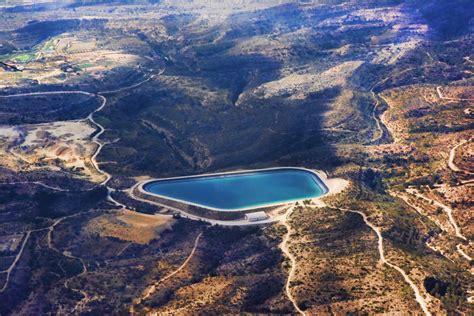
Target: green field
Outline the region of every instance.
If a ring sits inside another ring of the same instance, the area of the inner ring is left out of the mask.
[[[20,62],[25,63],[35,59],[34,55],[30,54],[23,54],[15,57],[14,60]]]

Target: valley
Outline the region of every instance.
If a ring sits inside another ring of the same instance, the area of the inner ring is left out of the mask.
[[[304,3],[268,1],[224,2],[134,1],[123,3],[69,1],[0,7],[0,80],[0,314],[227,314],[250,313],[319,315],[342,314],[381,314],[468,315],[473,311],[474,249],[473,173],[473,112],[474,100],[471,2],[435,0],[426,2],[406,1],[325,1]],[[211,213],[147,198],[137,189],[142,182],[156,179],[262,169],[293,166],[319,172],[329,187],[329,194],[276,205],[267,210],[268,219],[253,223],[243,218],[212,218]]]

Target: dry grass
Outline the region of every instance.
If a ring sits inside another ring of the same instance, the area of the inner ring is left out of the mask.
[[[296,211],[291,219],[291,225],[294,229],[291,239],[291,248],[297,259],[296,273],[291,287],[300,307],[304,308],[309,315],[321,315],[355,313],[363,313],[373,314],[384,311],[390,314],[403,314],[412,311],[418,312],[416,304],[399,275],[393,270],[381,264],[378,256],[376,235],[357,217],[342,211],[318,208],[304,208]]]
[[[165,230],[170,229],[174,222],[174,220],[170,217],[147,215],[126,210],[116,214],[106,214],[94,219],[88,224],[86,229],[92,232],[98,233],[102,237],[111,237],[140,244],[147,244],[152,240],[158,238],[160,233]]]

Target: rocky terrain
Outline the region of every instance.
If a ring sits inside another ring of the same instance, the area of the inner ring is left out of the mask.
[[[472,1],[459,0],[405,1],[142,1],[44,2],[28,5],[0,5],[0,297],[0,314],[227,314],[250,313],[323,315],[336,314],[381,314],[470,315],[473,311],[474,212],[473,207],[473,139],[474,73]],[[287,215],[278,223],[261,228],[252,227],[228,228],[183,218],[169,209],[135,198],[131,192],[136,182],[144,179],[276,166],[297,166],[325,171],[329,176],[348,180],[344,191],[316,200],[283,208]]]

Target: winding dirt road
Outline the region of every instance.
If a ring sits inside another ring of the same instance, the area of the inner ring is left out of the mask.
[[[286,213],[285,218],[280,222],[287,228],[287,232],[282,241],[280,245],[280,248],[285,255],[290,259],[291,264],[287,280],[285,286],[286,293],[288,298],[292,303],[296,311],[301,315],[305,315],[305,312],[300,309],[296,300],[293,296],[291,292],[291,280],[293,279],[296,269],[296,260],[294,256],[290,251],[288,244],[288,242],[291,236],[292,230],[291,225],[289,225],[288,220],[293,212],[296,206],[292,206]]]
[[[26,245],[32,233],[47,230],[49,230],[47,240],[49,248],[67,257],[76,259],[81,260],[85,269],[86,269],[84,263],[81,258],[75,257],[71,255],[66,254],[53,247],[51,241],[51,234],[54,229],[58,224],[64,220],[92,212],[94,212],[97,210],[92,210],[87,212],[79,213],[62,217],[54,221],[53,224],[47,227],[31,230],[24,232],[25,236],[23,240],[22,245],[20,249],[15,257],[15,259],[8,269],[0,272],[1,273],[7,273],[7,277],[5,282],[3,286],[0,290],[1,293],[7,288],[9,281],[11,272],[13,271],[16,265],[20,259],[22,255]]]
[[[135,300],[130,308],[130,312],[133,316],[135,313],[135,306],[140,305],[143,301],[147,299],[154,293],[155,293],[159,284],[167,280],[175,275],[184,269],[193,257],[195,253],[199,243],[199,241],[204,232],[200,232],[196,238],[192,249],[190,253],[183,263],[179,267],[169,274],[153,283],[152,285],[146,288],[141,298]]]
[[[458,252],[459,252],[461,256],[463,256],[466,260],[471,261],[474,259],[468,255],[468,254],[464,252],[462,248],[461,249],[462,244],[458,244],[456,247]]]
[[[11,273],[15,267],[19,260],[23,252],[29,238],[31,234],[31,231],[27,231],[25,236],[21,247],[13,262],[7,270],[1,271],[3,273],[7,273],[7,276],[5,282],[3,286],[0,290],[0,293],[5,291],[8,285]]]
[[[103,110],[107,103],[107,99],[103,94],[111,94],[133,89],[153,79],[157,75],[152,75],[144,80],[133,85],[114,90],[102,91],[95,94],[90,92],[78,90],[66,90],[56,91],[38,92],[22,93],[10,95],[0,95],[0,98],[13,98],[30,96],[76,94],[80,94],[101,99],[101,104],[86,117],[86,118],[74,120],[70,120],[70,122],[75,122],[88,121],[99,130],[90,140],[98,146],[91,158],[91,162],[98,173],[104,175],[105,179],[98,185],[106,186],[112,177],[110,174],[100,168],[97,162],[97,157],[106,143],[102,143],[98,138],[105,132],[105,128],[100,124],[95,121],[94,116],[97,113]],[[158,75],[161,75],[165,69],[161,69]]]
[[[343,209],[345,211],[359,214],[363,219],[367,226],[369,226],[376,234],[378,238],[378,249],[381,262],[394,269],[400,273],[404,279],[407,284],[411,287],[415,294],[415,298],[418,303],[423,311],[425,315],[430,316],[431,314],[428,309],[427,305],[424,298],[421,294],[419,289],[413,281],[409,277],[405,272],[405,271],[396,265],[389,262],[385,257],[383,243],[383,239],[380,228],[372,224],[368,219],[366,215],[362,212],[353,210]]]
[[[460,169],[454,162],[457,148],[471,141],[471,139],[464,139],[451,149],[450,152],[448,160],[448,166],[452,171],[457,172],[462,172],[468,174],[474,174],[474,173],[464,170]]]
[[[100,98],[102,101],[99,107],[90,113],[85,119],[71,120],[75,122],[80,121],[88,121],[98,128],[99,132],[94,135],[91,140],[99,146],[91,157],[91,162],[97,171],[105,176],[105,180],[98,185],[105,186],[108,192],[107,200],[122,209],[127,207],[125,205],[115,200],[110,194],[115,190],[108,187],[107,184],[110,180],[112,176],[108,173],[100,168],[96,159],[105,144],[99,141],[99,137],[105,132],[105,128],[94,120],[93,115],[103,109],[107,103],[106,97],[100,94],[105,94],[121,92],[126,90],[135,88],[152,79],[155,75],[149,76],[149,78],[131,86],[115,90],[100,92],[96,94],[84,91],[79,91],[75,90],[71,91],[57,91],[39,92],[23,93],[11,95],[1,95],[0,98],[13,98],[29,96],[52,95],[75,94],[80,94]],[[51,226],[40,229],[27,231],[21,248],[16,256],[14,261],[6,271],[0,271],[0,273],[7,273],[6,281],[0,291],[0,293],[5,291],[8,285],[11,273],[22,255],[26,244],[32,232],[44,230],[48,229],[48,247],[65,256],[80,260],[83,266],[83,270],[80,275],[87,273],[87,268],[82,258],[76,257],[72,255],[61,252],[52,246],[51,239],[51,234],[54,229],[54,227],[64,220],[76,216],[84,214],[84,212],[72,215],[63,217],[55,221]],[[70,191],[50,186],[38,181],[33,182],[20,182],[4,183],[7,184],[24,184],[29,183],[39,185],[57,191]],[[80,290],[74,290],[80,292],[84,295],[84,299],[79,302],[88,299],[88,294]],[[68,280],[65,280],[65,286],[67,287]],[[161,75],[165,70],[160,70]]]
[[[384,130],[383,130],[381,121],[377,114],[378,108],[380,105],[380,101],[377,95],[374,91],[371,91],[371,93],[376,102],[373,108],[372,113],[372,117],[376,124],[377,133],[374,134],[371,140],[372,144],[378,141],[382,138],[384,134]]]
[[[383,100],[388,104],[385,99],[377,94],[374,90],[379,86],[391,79],[391,76],[388,76],[373,85],[369,90],[375,102],[371,115],[376,124],[376,129],[377,131],[369,142],[373,144],[377,142],[383,138],[386,132],[388,135],[389,140],[392,136],[386,126],[386,125],[383,121],[382,116],[380,117],[377,115],[378,109],[381,103],[379,97]],[[415,68],[410,67],[398,73],[398,75],[412,70]]]
[[[412,194],[422,199],[430,204],[434,205],[441,208],[447,215],[450,223],[454,231],[455,236],[463,240],[468,243],[472,242],[466,238],[462,233],[453,216],[453,209],[450,207],[438,201],[425,196],[415,189],[407,189],[407,192]],[[462,250],[462,243],[458,243],[456,247],[457,252],[464,258],[469,261],[473,259]]]
[[[126,208],[125,205],[115,200],[111,194],[115,190],[107,186],[112,176],[108,173],[100,168],[96,158],[106,144],[99,140],[100,136],[105,132],[105,128],[94,119],[94,114],[101,111],[107,105],[107,99],[104,94],[116,93],[137,87],[153,78],[153,76],[145,80],[132,86],[119,89],[101,92],[95,94],[83,91],[64,91],[44,92],[26,93],[7,96],[0,96],[2,98],[42,95],[67,94],[81,94],[101,98],[101,105],[82,120],[87,120],[99,130],[90,140],[97,145],[97,149],[91,157],[91,162],[96,170],[106,178],[98,185],[107,187],[108,195],[107,199],[116,206],[120,208]],[[371,223],[363,212],[351,210],[343,210],[350,212],[359,214],[367,225],[376,233],[378,240],[378,250],[381,262],[386,265],[398,271],[414,292],[416,300],[425,315],[431,315],[424,299],[416,285],[405,272],[404,270],[388,261],[385,257],[383,243],[383,237],[380,229]],[[291,265],[287,281],[285,287],[287,295],[297,312],[305,316],[305,312],[301,310],[291,292],[291,281],[294,277],[296,269],[296,259],[290,251],[288,244],[292,232],[291,225],[287,222],[294,210],[294,206],[288,210],[281,222],[286,227],[287,232],[280,245],[281,251],[291,260]],[[162,278],[146,289],[142,297],[138,300],[137,304],[132,304],[132,308],[148,298],[156,291],[158,285],[182,271],[193,257],[197,248],[203,231],[195,239],[193,248],[184,262],[174,271]],[[10,275],[18,262],[28,241],[32,231],[27,231],[24,238],[20,250],[11,266],[6,270],[7,274],[6,282],[0,292],[2,292],[7,288]],[[375,121],[379,135],[373,138],[372,142],[380,140],[384,134],[383,128],[376,114],[380,102],[373,90],[371,92],[376,100],[372,115]],[[48,238],[48,246],[52,249],[58,250],[54,248],[51,242],[51,234],[55,227],[64,220],[71,217],[78,215],[67,216],[57,220],[50,226],[43,229],[49,229]],[[438,86],[437,88],[438,95],[441,99],[463,101],[472,101],[473,99],[462,99],[448,98],[443,96]],[[82,259],[77,257],[60,252],[63,255],[80,260],[83,265],[83,270],[80,275],[87,273],[87,267]],[[450,220],[455,230],[458,237],[466,239],[461,233],[454,220],[450,215]],[[453,171],[459,170],[450,154],[450,158],[448,164]],[[138,198],[132,194],[129,195],[134,199],[148,203],[151,201]],[[55,190],[59,190],[57,188],[45,185],[39,182],[32,182]],[[454,158],[456,148],[461,145],[461,143],[451,150]],[[84,296],[84,300],[88,299],[87,293],[80,291]],[[447,207],[439,203],[442,208]],[[462,249],[458,248],[461,253]]]
[[[461,233],[460,229],[455,220],[452,214],[453,213],[453,209],[443,204],[436,200],[434,200],[425,196],[415,189],[407,189],[406,191],[426,201],[431,204],[435,205],[438,207],[442,208],[443,210],[447,215],[450,223],[454,230],[456,236],[464,240],[468,239]]]
[[[64,189],[57,187],[51,186],[39,181],[20,181],[16,182],[8,182],[0,183],[0,185],[12,185],[25,184],[29,184],[38,185],[55,191],[66,192],[70,192],[70,190]]]
[[[441,86],[437,86],[436,89],[438,96],[441,99],[455,101],[474,101],[474,99],[468,98],[458,98],[446,97],[442,94],[441,90]]]

